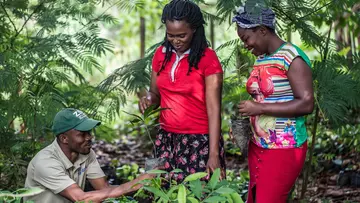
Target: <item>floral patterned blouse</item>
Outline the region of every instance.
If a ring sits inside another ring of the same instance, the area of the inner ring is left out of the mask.
[[[309,59],[303,51],[295,45],[288,43],[284,43],[274,54],[262,57],[257,59],[246,85],[248,93],[252,96],[255,101],[261,103],[278,103],[290,101],[294,99],[294,97],[287,75],[287,71],[288,71],[292,62],[295,58],[300,57],[311,67],[311,64]],[[300,147],[307,139],[307,134],[305,124],[305,119],[303,116],[294,118],[283,118],[264,115],[250,116],[251,127],[252,125],[253,135],[251,139],[254,143],[263,148],[269,148],[273,149],[280,148],[293,148]]]

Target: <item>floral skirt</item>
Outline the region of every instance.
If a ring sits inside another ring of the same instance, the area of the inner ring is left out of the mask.
[[[198,172],[205,172],[207,163],[209,156],[209,134],[181,134],[168,132],[162,129],[160,129],[156,137],[155,146],[156,144],[156,157],[164,158],[166,159],[165,166],[166,171],[170,172],[175,169],[180,169],[184,172],[180,173],[174,173],[170,175],[174,178],[177,182],[181,182],[187,175],[192,174]],[[222,136],[220,136],[219,149],[219,157],[220,163],[222,168],[225,169],[225,159],[224,142]]]

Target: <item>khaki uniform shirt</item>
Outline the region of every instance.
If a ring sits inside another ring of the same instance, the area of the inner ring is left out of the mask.
[[[36,203],[67,203],[71,201],[58,194],[68,187],[73,184],[78,184],[83,190],[85,185],[85,179],[97,179],[105,176],[96,158],[94,151],[90,149],[90,153],[86,155],[79,154],[78,160],[73,164],[65,155],[58,144],[56,138],[53,143],[42,150],[31,160],[27,169],[27,175],[25,185],[25,187],[39,187],[45,189],[45,191],[37,195],[24,199],[33,201]]]

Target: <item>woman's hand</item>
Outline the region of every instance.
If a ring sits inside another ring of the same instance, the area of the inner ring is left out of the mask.
[[[146,109],[150,106],[152,102],[151,101],[151,96],[148,92],[146,95],[140,98],[139,103],[139,109],[142,114],[144,113],[145,109]]]
[[[159,96],[151,92],[146,92],[148,93],[144,96],[140,98],[139,103],[139,109],[142,114],[143,114],[146,109],[153,104],[159,105],[160,101],[159,100]]]
[[[222,179],[226,177],[225,170],[222,168],[221,168],[219,156],[213,155],[209,155],[209,157],[206,168],[206,172],[208,173],[208,176],[206,177],[210,178],[211,173],[212,173],[216,170],[214,169],[220,168],[221,171],[220,176],[221,174],[220,178]]]
[[[142,114],[143,114],[146,109],[153,104],[157,105],[158,107],[160,104],[160,94],[156,84],[157,78],[157,72],[153,71],[151,73],[151,78],[150,89],[146,94],[146,95],[140,98],[139,103],[139,109]]]
[[[229,130],[229,136],[233,144],[236,144],[236,141],[233,135],[232,127],[230,127]]]
[[[259,103],[253,101],[247,100],[245,101],[241,101],[239,105],[238,106],[240,115],[243,116],[254,116],[263,114],[262,107],[263,106]]]

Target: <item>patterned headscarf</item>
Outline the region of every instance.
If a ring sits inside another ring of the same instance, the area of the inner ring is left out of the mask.
[[[249,28],[253,28],[258,26],[263,25],[272,29],[275,29],[275,21],[276,23],[275,17],[275,13],[269,8],[257,8],[252,11],[248,11],[246,7],[240,7],[237,11],[236,15],[233,17],[232,22],[236,22],[239,27],[247,29]]]

